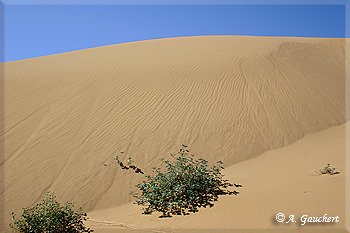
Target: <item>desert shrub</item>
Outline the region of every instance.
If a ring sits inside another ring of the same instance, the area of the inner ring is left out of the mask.
[[[67,202],[63,205],[57,202],[56,199],[55,193],[46,192],[43,199],[41,203],[38,204],[31,208],[23,208],[22,219],[16,218],[16,214],[12,213],[12,217],[13,223],[10,223],[10,227],[20,232],[31,233],[45,233],[43,232],[54,233],[67,232],[71,233],[86,232],[94,232],[88,228],[84,227],[83,221],[86,220],[86,213],[83,213],[81,207],[76,211],[73,210],[74,204]]]
[[[341,173],[338,171],[334,171],[337,169],[333,167],[334,168],[331,168],[329,163],[328,162],[327,167],[326,165],[323,169],[319,169],[318,173],[319,175],[326,174],[335,175],[333,174],[337,174]]]
[[[134,170],[135,173],[139,173],[144,174],[144,172],[139,168],[132,164],[133,162],[133,161],[130,156],[127,161],[127,165],[123,165],[125,164],[119,160],[119,156],[115,156],[115,160],[117,160],[117,162],[121,168],[121,169],[125,170],[129,170],[130,169]]]
[[[213,202],[217,201],[219,195],[237,195],[239,192],[227,190],[231,186],[241,187],[241,185],[232,184],[223,178],[225,176],[220,172],[223,169],[221,160],[217,164],[211,167],[208,166],[208,161],[202,158],[195,160],[193,154],[189,154],[188,147],[184,145],[176,154],[171,154],[172,160],[170,161],[163,158],[160,159],[164,168],[161,171],[161,168],[153,167],[153,175],[145,175],[146,180],[136,186],[140,191],[140,193],[130,192],[136,199],[135,204],[144,206],[143,211],[144,214],[150,214],[155,211],[163,213],[162,217],[168,217],[173,214],[178,215],[185,215],[191,212],[197,212],[200,207],[214,206]],[[129,162],[127,166],[120,162],[118,157],[115,157],[122,169],[129,169],[130,167],[136,172],[138,168],[130,163],[131,159],[129,157]]]

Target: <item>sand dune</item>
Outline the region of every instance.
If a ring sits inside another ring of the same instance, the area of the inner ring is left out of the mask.
[[[108,46],[25,60],[5,63],[5,137],[5,161],[0,161],[5,171],[5,193],[1,196],[6,204],[6,213],[19,212],[21,207],[33,205],[48,190],[55,191],[60,199],[72,201],[87,211],[116,207],[131,201],[129,191],[142,177],[131,176],[117,168],[113,158],[121,150],[125,151],[121,158],[130,156],[146,171],[158,163],[158,159],[176,151],[181,144],[188,144],[194,153],[211,161],[223,160],[225,167],[258,156],[264,152],[286,146],[308,134],[346,123],[345,63],[350,61],[345,49],[345,39],[209,36],[163,39]]]
[[[230,232],[247,233],[283,233],[306,232],[310,233],[343,232],[346,217],[345,212],[345,139],[345,127],[350,127],[349,121],[346,125],[337,126],[320,132],[308,135],[291,145],[264,153],[258,157],[235,164],[225,169],[226,178],[243,185],[238,196],[222,196],[213,208],[203,209],[197,213],[186,216],[175,216],[169,219],[157,218],[161,214],[145,215],[140,215],[140,206],[129,203],[118,207],[93,211],[87,214],[92,220],[105,221],[104,223],[87,221],[88,225],[102,233],[117,232],[130,232],[129,226],[143,230],[153,230],[176,233],[184,232],[189,233],[213,232],[226,233]],[[306,224],[302,227],[300,219],[305,214],[311,216],[339,216],[340,222],[333,224]],[[314,172],[319,168],[323,168],[328,162],[341,173],[333,176],[325,175],[319,176]],[[276,213],[284,213],[288,221],[290,214],[295,216],[295,223],[278,223],[275,219]],[[123,222],[123,226],[110,225]]]

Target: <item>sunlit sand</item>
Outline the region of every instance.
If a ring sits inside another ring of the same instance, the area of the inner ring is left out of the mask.
[[[73,202],[84,209],[92,219],[126,224],[165,231],[214,230],[237,229],[300,228],[300,223],[279,225],[275,220],[275,215],[280,212],[300,218],[302,214],[340,216],[341,221],[336,224],[305,225],[304,228],[340,229],[345,225],[345,139],[346,111],[345,63],[349,63],[344,39],[259,37],[231,36],[204,36],[152,40],[107,46],[5,63],[5,148],[5,161],[0,162],[5,170],[5,191],[1,196],[5,202],[6,225],[10,220],[11,211],[20,213],[22,207],[31,206],[40,200],[45,191],[55,192],[59,200]],[[224,163],[226,178],[243,185],[239,195],[220,197],[213,207],[188,216],[178,216],[168,219],[158,219],[157,213],[150,216],[141,215],[140,207],[132,204],[133,199],[129,192],[143,177],[119,169],[113,157],[120,153],[123,160],[130,155],[146,173],[154,166],[159,166],[159,159],[177,151],[183,143],[188,145],[192,153],[213,163],[221,159]],[[113,226],[89,221],[90,225],[98,232],[134,231],[125,227]],[[342,173],[332,176],[314,176],[314,170],[324,167],[328,162]]]

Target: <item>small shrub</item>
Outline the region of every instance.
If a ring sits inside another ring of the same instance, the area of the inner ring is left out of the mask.
[[[337,174],[341,173],[338,171],[334,171],[337,169],[333,167],[334,168],[331,168],[329,163],[328,162],[327,166],[322,169],[319,169],[318,173],[319,175],[326,174],[335,175],[333,174]]]
[[[117,160],[117,162],[121,168],[121,169],[125,170],[129,170],[130,169],[134,170],[135,173],[139,173],[144,174],[144,172],[139,168],[133,165],[132,166],[133,161],[130,156],[127,161],[127,165],[125,165],[119,160],[119,156],[115,156],[115,160]]]
[[[67,202],[62,206],[56,201],[56,197],[54,193],[46,192],[42,202],[38,204],[31,208],[23,208],[22,218],[18,219],[14,213],[12,213],[12,217],[13,223],[10,223],[10,227],[20,232],[31,233],[45,233],[43,232],[54,233],[67,232],[71,233],[90,232],[94,232],[88,228],[84,227],[83,221],[86,220],[86,213],[82,212],[80,207],[77,212],[73,210],[74,204]]]
[[[208,161],[201,158],[195,161],[193,154],[189,155],[188,147],[184,145],[176,154],[171,154],[173,160],[169,161],[161,158],[162,165],[165,165],[165,170],[163,171],[159,168],[153,167],[153,171],[154,175],[144,175],[148,179],[135,186],[140,190],[140,194],[132,192],[130,192],[136,199],[135,204],[146,206],[143,210],[143,214],[150,214],[155,211],[163,213],[162,217],[169,217],[173,214],[178,215],[186,215],[190,212],[197,212],[200,207],[214,206],[213,202],[218,200],[218,195],[237,195],[239,192],[227,190],[229,186],[242,187],[241,185],[232,184],[223,178],[224,174],[221,174],[222,166],[222,162],[218,160],[217,164],[209,168]],[[131,164],[130,159],[127,167],[116,157],[118,163],[122,169],[127,169],[132,168],[136,172],[139,168]]]

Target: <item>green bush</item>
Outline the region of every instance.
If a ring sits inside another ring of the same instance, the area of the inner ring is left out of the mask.
[[[334,168],[331,168],[329,163],[328,162],[327,166],[322,169],[319,169],[319,175],[326,174],[335,175],[333,174],[337,174],[341,173],[339,171],[335,171],[336,168],[332,167]]]
[[[131,193],[136,199],[135,204],[146,206],[143,210],[143,214],[150,214],[155,211],[163,213],[162,217],[169,217],[173,214],[178,215],[185,215],[191,212],[197,212],[200,207],[214,206],[213,202],[218,200],[218,195],[227,195],[238,194],[238,192],[228,190],[228,187],[233,185],[223,178],[224,174],[221,174],[222,166],[222,162],[218,160],[217,164],[209,168],[208,161],[201,158],[195,161],[193,154],[189,155],[188,147],[184,145],[176,154],[171,154],[173,160],[169,161],[161,158],[162,165],[166,167],[163,172],[160,168],[153,167],[153,171],[154,175],[144,175],[148,179],[135,186],[140,190],[140,194],[132,192]],[[131,164],[131,158],[129,158],[127,167],[116,157],[118,163],[122,169],[130,169],[144,173],[139,168]],[[237,188],[243,186],[234,184]]]
[[[94,232],[88,228],[84,227],[83,221],[86,220],[86,213],[82,212],[80,207],[77,212],[73,210],[74,204],[66,202],[62,207],[56,200],[55,193],[46,192],[42,202],[38,204],[31,208],[23,208],[22,218],[19,220],[13,212],[12,215],[13,223],[10,223],[10,227],[20,232],[31,233],[42,233],[46,232],[50,233],[71,232],[69,233],[88,232]]]

